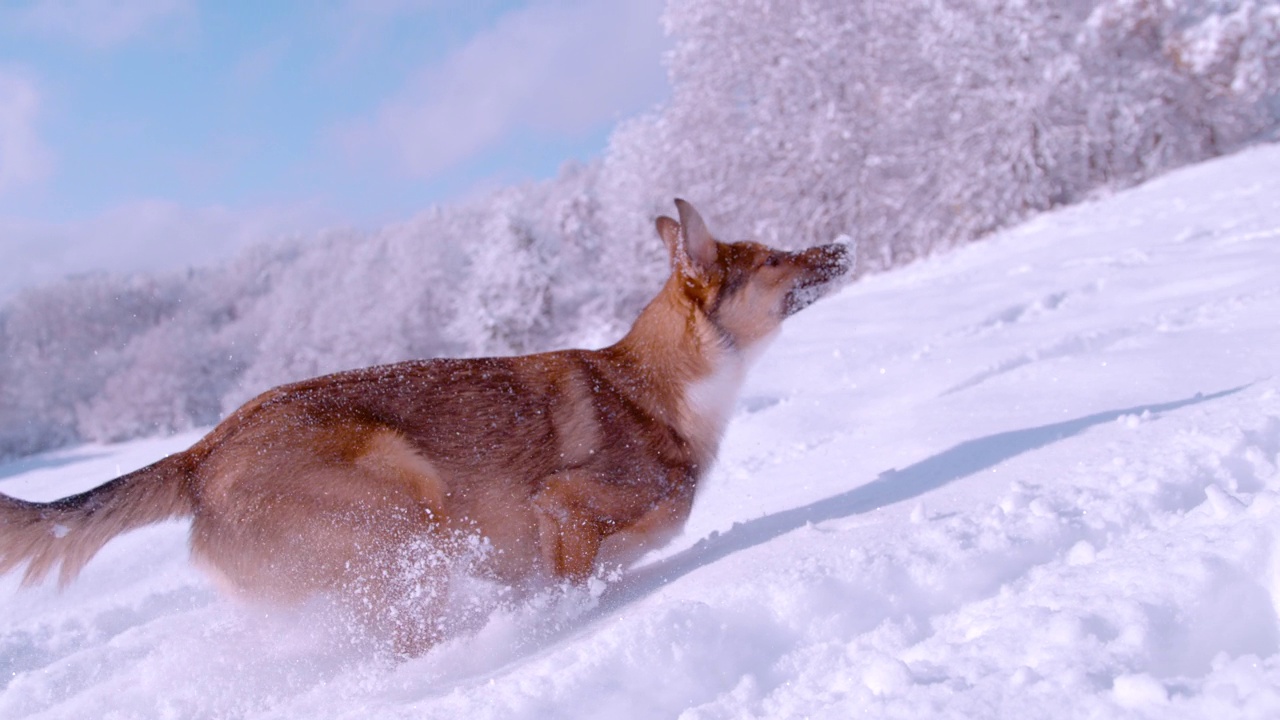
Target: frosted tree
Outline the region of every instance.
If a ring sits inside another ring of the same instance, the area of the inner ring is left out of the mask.
[[[128,341],[171,316],[178,298],[177,285],[143,278],[124,279],[93,275],[74,278],[53,286],[22,293],[5,308],[3,324],[5,357],[2,375],[4,404],[0,409],[0,454],[12,455],[81,440],[77,427],[77,409],[97,394],[109,377],[126,362]]]
[[[258,333],[255,325],[244,320],[256,302],[271,289],[274,275],[295,255],[295,249],[286,243],[271,248],[253,247],[229,265],[213,270],[187,272],[181,281],[173,280],[180,292],[170,312],[157,323],[131,338],[122,350],[119,366],[103,383],[102,389],[76,406],[77,428],[80,437],[108,441],[161,432],[172,432],[215,423],[222,416],[222,398],[233,389],[244,370],[257,354]]]
[[[391,362],[440,351],[444,313],[439,301],[460,263],[446,239],[448,229],[436,210],[402,226],[392,226],[374,234],[335,231],[300,248],[297,257],[288,261],[268,293],[248,311],[244,320],[262,335],[253,361],[223,402],[226,412],[252,396],[275,385],[357,366]]]
[[[1097,187],[1135,182],[1156,171],[1235,148],[1276,124],[1274,3],[1110,2],[975,1],[962,3],[807,0],[786,3],[757,0],[672,0],[665,18],[677,42],[669,60],[674,97],[660,113],[620,128],[609,151],[632,159],[628,164],[606,159],[605,172],[632,176],[619,180],[605,177],[603,188],[627,186],[643,200],[616,199],[619,212],[649,209],[655,196],[685,192],[717,208],[716,225],[739,237],[751,235],[780,244],[809,244],[845,234],[859,239],[865,267],[887,267],[975,237],[1039,210],[1078,199]]]
[[[235,362],[235,346],[208,327],[186,322],[169,322],[160,325],[131,342],[129,366],[108,377],[100,390],[77,407],[77,430],[80,437],[102,441],[115,441],[143,435],[174,432],[215,423],[222,415],[222,398],[243,368],[243,363]]]
[[[452,334],[463,341],[469,354],[505,354],[527,352],[539,348],[539,341],[548,335],[552,303],[550,266],[554,250],[520,214],[516,191],[508,191],[491,198],[473,234],[466,238],[464,275],[452,294],[453,316],[449,329]]]

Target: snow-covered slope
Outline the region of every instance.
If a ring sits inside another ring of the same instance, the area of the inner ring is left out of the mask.
[[[1280,146],[1268,146],[1172,174],[1135,190],[1039,218],[974,246],[860,283],[796,316],[755,370],[685,534],[627,575],[493,612],[486,626],[409,663],[371,656],[314,610],[280,615],[223,601],[185,560],[185,527],[178,522],[139,531],[111,543],[73,586],[20,590],[13,575],[0,582],[0,717],[330,718],[767,717],[1280,717]],[[41,500],[83,489],[193,441],[187,436],[113,447],[87,446],[0,467],[0,491]]]

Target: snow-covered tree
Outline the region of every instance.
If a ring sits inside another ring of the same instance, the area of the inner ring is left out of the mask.
[[[79,439],[76,413],[127,361],[128,342],[173,314],[179,294],[176,284],[143,278],[117,278],[101,275],[89,275],[69,279],[59,284],[24,292],[9,303],[3,312],[3,366],[0,373],[0,455],[21,454]]]

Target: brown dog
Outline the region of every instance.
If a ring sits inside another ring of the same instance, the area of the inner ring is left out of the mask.
[[[517,587],[557,579],[585,581],[601,562],[626,562],[677,533],[689,514],[698,481],[709,469],[746,370],[788,316],[814,301],[851,272],[849,248],[838,243],[791,254],[753,243],[716,242],[691,204],[676,199],[680,222],[660,216],[656,227],[670,254],[673,273],[624,338],[603,350],[567,350],[519,357],[415,361],[342,372],[272,389],[242,406],[194,446],[84,493],[46,504],[0,496],[0,573],[28,560],[24,583],[37,583],[60,562],[60,581],[67,584],[103,545],[119,533],[170,518],[192,516],[190,543],[193,559],[238,595],[291,602],[322,593],[345,599],[374,626],[388,630],[400,651],[417,653],[439,639],[438,607],[449,573],[481,538],[488,551],[473,557],[476,573]]]

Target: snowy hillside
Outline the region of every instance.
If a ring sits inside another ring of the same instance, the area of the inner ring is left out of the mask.
[[[796,316],[753,373],[686,532],[666,550],[620,578],[495,611],[485,627],[408,663],[372,657],[314,610],[282,615],[221,600],[185,559],[185,526],[177,523],[142,530],[110,544],[71,588],[19,590],[14,576],[0,582],[0,718],[333,718],[1141,717],[1280,718],[1280,146],[1269,146],[1181,171],[1117,196],[1057,212],[961,250],[859,283]],[[189,435],[119,446],[84,446],[0,467],[0,492],[41,500],[81,490],[194,441]]]

